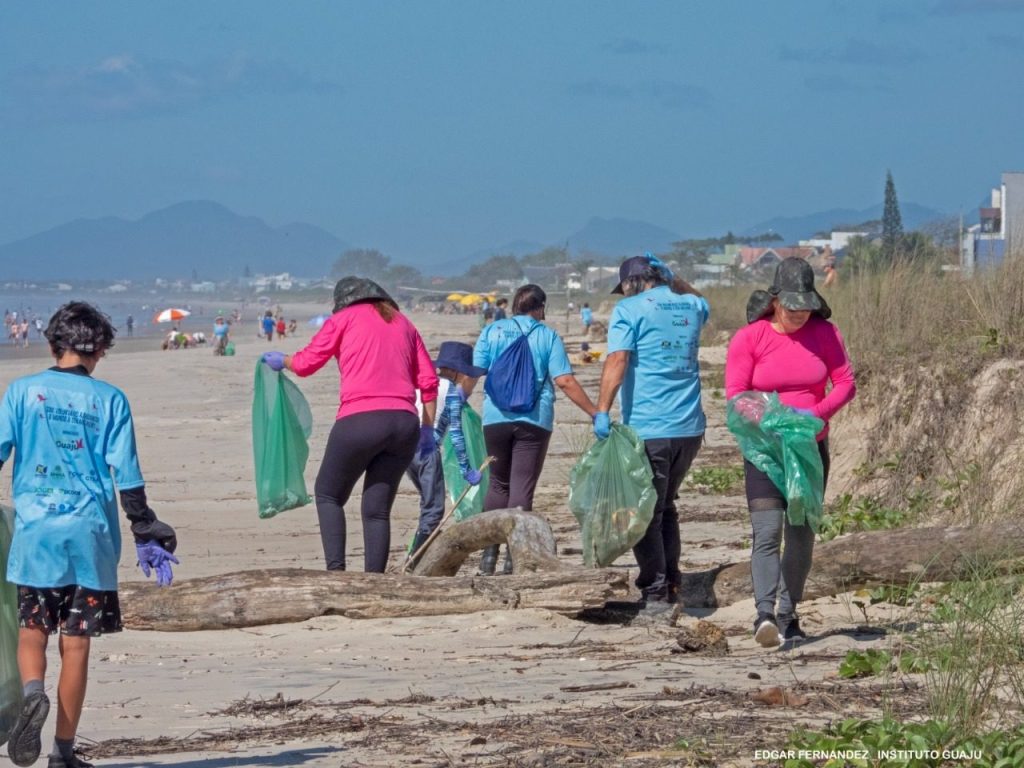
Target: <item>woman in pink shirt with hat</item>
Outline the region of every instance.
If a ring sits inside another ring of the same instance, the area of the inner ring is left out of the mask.
[[[360,476],[364,476],[361,507],[366,572],[385,572],[390,545],[390,513],[401,478],[417,450],[428,455],[436,448],[433,428],[439,379],[419,333],[390,296],[373,280],[347,276],[336,283],[333,313],[305,348],[289,357],[279,352],[266,352],[261,359],[274,370],[286,368],[305,378],[336,357],[341,377],[340,404],[314,488],[315,498],[327,570],[345,570],[346,521],[343,508]],[[419,415],[415,407],[416,389],[420,392],[424,411]]]
[[[814,287],[814,274],[809,262],[795,256],[781,261],[769,291],[755,290],[747,304],[747,325],[735,334],[728,348],[725,375],[726,395],[729,400],[744,391],[777,392],[781,403],[825,421],[825,426],[817,438],[826,484],[829,471],[828,420],[853,399],[856,391],[853,372],[838,328],[828,321],[832,311]],[[753,532],[751,565],[756,611],[755,640],[764,647],[777,646],[781,640],[806,639],[796,613],[812,563],[814,532],[808,525],[791,525],[786,518],[786,498],[765,473],[745,459],[745,485]],[[780,557],[783,535],[786,543]]]

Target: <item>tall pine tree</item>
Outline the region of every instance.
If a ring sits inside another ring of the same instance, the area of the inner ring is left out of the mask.
[[[890,264],[896,261],[903,237],[903,231],[900,211],[891,171],[887,170],[884,198],[884,204],[882,224],[882,242],[881,255],[884,262]]]

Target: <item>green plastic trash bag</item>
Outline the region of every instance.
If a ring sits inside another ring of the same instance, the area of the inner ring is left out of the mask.
[[[474,469],[478,469],[487,457],[481,418],[467,402],[462,409],[462,427],[469,463]],[[452,503],[456,501],[468,485],[462,474],[451,439],[449,429],[444,438],[442,448],[442,463],[446,489]],[[489,469],[484,468],[480,482],[477,486],[471,487],[453,512],[453,516],[458,522],[482,512],[485,495],[488,487],[490,475]]]
[[[657,496],[653,483],[653,475],[642,441],[630,427],[620,424],[613,424],[608,438],[595,442],[579,460],[570,472],[569,507],[580,525],[584,563],[588,566],[605,567],[632,548],[644,535],[652,519]]]
[[[22,685],[17,664],[18,622],[18,601],[16,587],[6,580],[7,562],[13,533],[14,509],[0,504],[0,745],[6,743],[11,729],[16,721],[20,710],[22,698]]]
[[[815,436],[824,428],[824,421],[811,415],[800,413],[780,403],[777,393],[767,393],[748,391],[736,395],[727,403],[727,426],[736,438],[744,458],[767,475],[783,494],[787,502],[787,518],[791,525],[809,525],[816,534],[819,529],[822,512],[824,489],[824,471]]]
[[[269,518],[285,510],[305,505],[312,500],[306,490],[303,474],[309,454],[308,439],[312,430],[312,416],[308,403],[297,386],[283,372],[277,372],[259,361],[256,366],[252,415],[252,424],[258,509],[260,518]]]

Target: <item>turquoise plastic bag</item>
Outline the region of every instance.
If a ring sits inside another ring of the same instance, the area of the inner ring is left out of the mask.
[[[570,472],[569,507],[580,525],[584,563],[588,566],[605,567],[629,550],[643,537],[652,519],[657,496],[653,483],[653,474],[642,441],[630,427],[620,424],[612,424],[609,438],[595,442],[579,460]]]
[[[308,439],[312,430],[312,416],[308,403],[297,386],[284,373],[275,371],[261,362],[256,365],[252,414],[252,428],[258,510],[260,518],[269,518],[283,511],[308,504],[312,499],[307,492],[303,475],[309,454]]]
[[[468,460],[473,469],[478,469],[487,457],[486,449],[481,418],[467,402],[462,409],[462,430],[465,438]],[[456,501],[468,485],[462,475],[451,439],[450,431],[446,433],[442,446],[442,465],[446,488],[452,504]],[[453,512],[453,516],[458,522],[482,512],[484,500],[489,483],[490,469],[484,468],[480,482],[477,486],[471,487]]]
[[[6,580],[7,561],[13,533],[14,509],[0,504],[0,745],[6,743],[11,729],[14,725],[20,711],[22,699],[22,686],[17,663],[18,623],[18,601],[16,587]]]
[[[744,458],[767,475],[783,494],[787,502],[787,517],[791,525],[809,525],[816,534],[819,530],[823,506],[824,472],[815,436],[824,428],[824,421],[813,416],[799,413],[793,409],[780,403],[777,393],[767,393],[748,391],[736,395],[727,403],[727,427],[736,438]]]

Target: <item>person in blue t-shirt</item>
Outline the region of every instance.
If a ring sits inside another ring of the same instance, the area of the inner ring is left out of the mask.
[[[12,491],[16,513],[6,577],[17,588],[19,620],[18,663],[24,694],[22,707],[8,739],[8,754],[17,766],[30,766],[41,753],[41,731],[50,707],[44,684],[48,635],[60,633],[61,666],[57,689],[58,705],[55,742],[48,768],[90,768],[72,752],[86,690],[91,637],[122,630],[116,580],[121,544],[114,483],[135,539],[138,562],[147,578],[153,569],[161,587],[171,583],[177,535],[169,525],[158,520],[148,505],[138,461],[132,417],[125,395],[116,387],[91,377],[97,364],[114,342],[115,331],[108,318],[86,302],[72,302],[58,309],[44,332],[57,363],[53,368],[12,381],[0,403],[0,467],[14,454]]]
[[[573,374],[562,340],[554,330],[544,325],[546,294],[538,285],[528,284],[518,288],[513,298],[513,317],[494,322],[483,330],[474,348],[473,365],[489,370],[504,351],[523,335],[527,335],[534,366],[536,401],[531,412],[520,413],[500,410],[485,391],[483,414],[484,433],[487,453],[496,460],[491,466],[490,482],[484,501],[484,511],[518,507],[531,512],[534,493],[542,469],[553,428],[555,385],[575,404],[593,418],[597,410]],[[486,548],[481,563],[481,573],[489,574],[494,572],[498,546]],[[504,567],[507,573],[513,564],[507,559]]]
[[[584,303],[581,309],[580,315],[583,326],[583,331],[585,335],[589,333],[589,330],[593,322],[593,313],[588,303]]]
[[[619,267],[620,281],[612,293],[626,296],[614,307],[609,324],[607,355],[603,369],[593,432],[598,439],[608,438],[610,427],[609,410],[618,392],[622,421],[635,430],[643,441],[653,472],[657,499],[653,518],[643,538],[633,549],[640,570],[636,583],[642,594],[642,608],[647,619],[666,614],[674,616],[681,576],[679,565],[681,546],[675,499],[682,481],[700,447],[705,429],[705,417],[702,409],[698,354],[700,333],[709,316],[709,304],[690,284],[675,278],[665,265],[651,255],[629,258]]]
[[[230,326],[226,320],[222,315],[218,315],[214,322],[213,332],[215,341],[214,350],[214,355],[224,355],[229,339]]]

